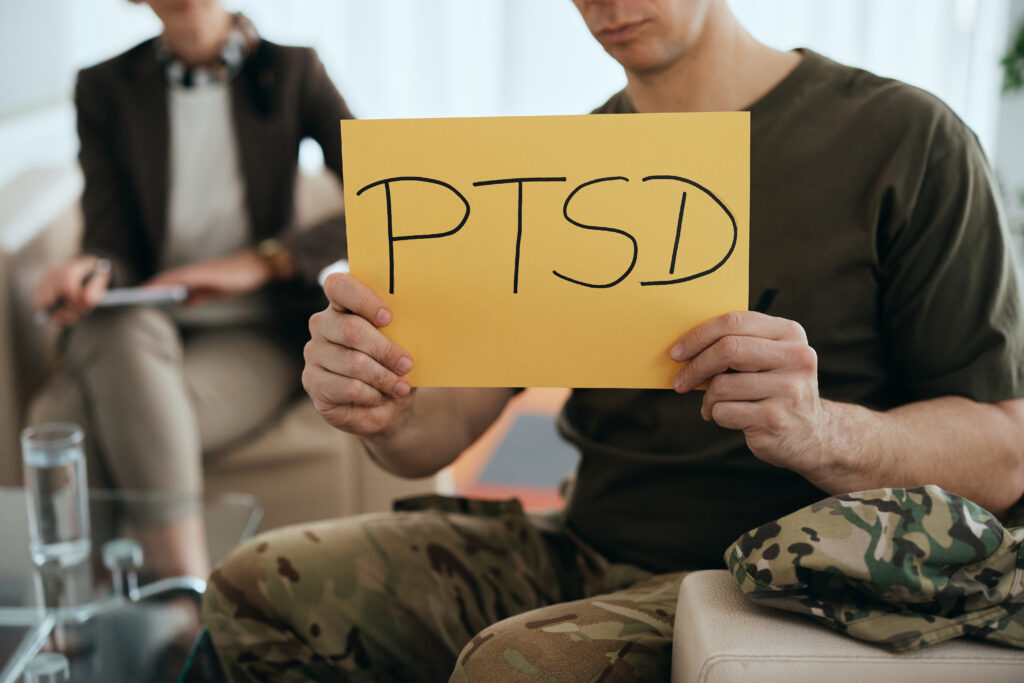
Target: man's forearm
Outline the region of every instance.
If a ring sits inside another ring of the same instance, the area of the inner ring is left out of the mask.
[[[822,401],[827,427],[817,464],[811,464],[803,474],[818,487],[832,494],[883,487],[910,487],[932,483],[971,500],[1000,516],[1019,499],[1024,491],[1024,400],[989,404],[958,397],[943,397],[909,404],[882,413],[851,404]]]
[[[514,393],[512,389],[492,388],[444,388],[429,387],[418,389],[409,412],[385,432],[361,438],[372,458],[387,470],[402,477],[415,478],[432,475],[452,462],[484,432],[499,416]]]

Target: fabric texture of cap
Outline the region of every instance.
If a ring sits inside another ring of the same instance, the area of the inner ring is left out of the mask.
[[[933,485],[908,489],[882,489],[832,496],[744,534],[726,550],[725,561],[745,594],[756,603],[808,615],[842,633],[898,651],[916,649],[964,635],[1024,649],[1024,526],[1006,529],[994,515],[968,500]]]

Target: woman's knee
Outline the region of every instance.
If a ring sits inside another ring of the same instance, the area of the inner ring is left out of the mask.
[[[127,307],[107,310],[98,310],[82,318],[70,331],[65,354],[71,363],[83,363],[105,356],[122,359],[130,358],[135,355],[156,353],[162,356],[180,360],[183,351],[177,326],[166,312],[150,307]]]

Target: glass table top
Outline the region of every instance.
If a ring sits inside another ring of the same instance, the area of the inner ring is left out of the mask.
[[[199,631],[198,600],[205,588],[205,571],[183,572],[180,567],[195,563],[182,562],[182,549],[199,549],[200,565],[216,563],[240,542],[253,535],[262,513],[254,498],[243,493],[204,496],[157,492],[91,490],[89,496],[91,527],[91,554],[87,560],[73,567],[35,566],[30,559],[25,489],[0,486],[0,683],[18,681],[21,668],[40,648],[64,653],[70,660],[72,681],[175,681],[190,647]],[[124,558],[126,549],[131,559],[119,566],[112,558]]]

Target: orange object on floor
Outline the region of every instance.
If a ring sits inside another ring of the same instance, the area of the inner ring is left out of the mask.
[[[512,400],[499,418],[451,467],[456,495],[477,498],[496,499],[519,498],[526,510],[535,511],[563,508],[564,501],[559,491],[560,481],[552,481],[549,487],[529,486],[512,482],[488,481],[480,479],[488,464],[497,453],[519,417],[525,415],[541,416],[550,419],[552,424],[552,440],[556,439],[553,424],[555,417],[570,393],[570,389],[529,388]]]

